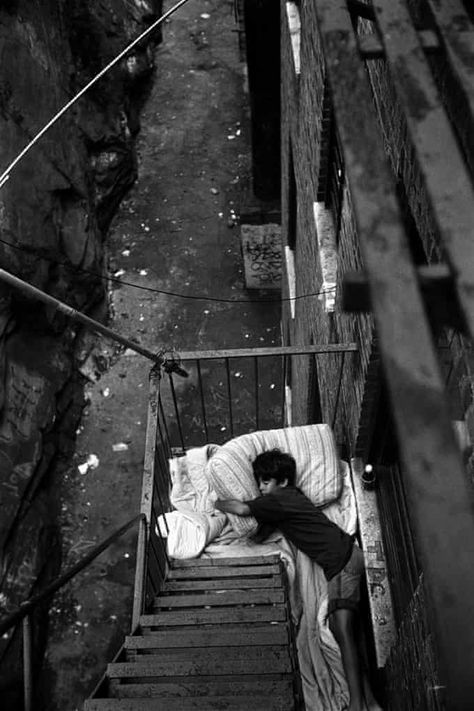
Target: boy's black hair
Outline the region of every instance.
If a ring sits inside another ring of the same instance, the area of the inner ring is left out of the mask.
[[[294,485],[296,476],[296,463],[294,458],[289,454],[276,448],[264,452],[258,455],[253,462],[253,472],[257,483],[261,480],[275,479],[277,483],[281,483],[286,479],[289,485]]]

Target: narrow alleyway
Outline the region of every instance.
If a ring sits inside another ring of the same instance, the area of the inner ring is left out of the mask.
[[[244,66],[239,55],[238,35],[232,0],[192,0],[163,27],[164,40],[157,52],[155,83],[143,114],[139,146],[139,179],[114,220],[110,240],[110,274],[115,277],[111,293],[111,327],[154,351],[164,347],[182,350],[277,345],[280,339],[279,305],[249,303],[260,295],[245,290],[237,219],[250,164],[249,123]],[[144,451],[149,362],[130,351],[117,351],[113,345],[101,339],[95,346],[85,370],[91,380],[87,390],[88,402],[78,435],[76,455],[60,492],[62,499],[65,567],[138,512]],[[136,536],[134,532],[106,552],[57,599],[51,615],[53,636],[46,655],[52,689],[47,706],[52,711],[78,709],[129,631]],[[234,304],[195,298],[207,297],[240,300]],[[180,298],[164,294],[162,290],[192,297]]]

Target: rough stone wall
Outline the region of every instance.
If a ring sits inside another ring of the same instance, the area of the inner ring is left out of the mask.
[[[288,241],[289,227],[288,223],[291,161],[289,153],[291,147],[297,190],[297,231],[295,253],[296,287],[297,295],[310,294],[314,295],[296,300],[296,321],[291,325],[289,306],[285,306],[283,313],[283,334],[292,344],[331,343],[355,341],[359,347],[359,353],[319,355],[317,359],[317,371],[321,403],[322,419],[335,427],[337,440],[354,451],[358,431],[364,384],[372,348],[372,319],[367,316],[356,316],[342,312],[340,308],[340,280],[345,271],[362,267],[352,213],[348,185],[344,188],[341,223],[338,238],[338,283],[335,314],[326,313],[323,300],[316,295],[322,290],[322,276],[313,208],[313,204],[317,199],[321,144],[325,71],[313,3],[303,1],[300,5],[301,21],[301,72],[299,79],[295,74],[285,4],[282,3],[282,221],[283,244]],[[307,422],[311,406],[311,367],[308,357],[294,358],[299,377],[293,380],[293,420],[295,424]],[[288,288],[284,280],[285,297]]]
[[[147,42],[116,67],[49,131],[11,173],[10,178],[0,190],[0,266],[73,307],[96,317],[107,318],[107,255],[105,238],[112,214],[135,177],[134,137],[139,129],[138,112],[153,64],[152,43]],[[78,370],[84,350],[79,329],[63,317],[6,286],[0,281],[0,494],[1,614],[9,611],[30,593],[34,581],[39,575],[40,583],[59,567],[58,531],[55,526],[54,478],[71,446],[82,407],[82,377]],[[25,145],[73,95],[151,22],[161,11],[161,0],[46,0],[38,4],[25,0],[3,2],[0,11],[0,170],[4,170]]]

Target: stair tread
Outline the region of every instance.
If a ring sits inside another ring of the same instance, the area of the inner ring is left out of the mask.
[[[185,647],[156,649],[155,647],[143,646],[139,646],[129,647],[125,646],[128,661],[134,661],[138,662],[145,661],[151,657],[168,661],[175,661],[179,660],[188,661],[194,660],[213,659],[218,660],[222,659],[224,653],[221,647],[214,647],[210,646],[183,648]],[[289,658],[289,652],[286,644],[260,645],[256,645],[227,646],[225,652],[225,659],[250,659],[259,660],[270,656],[274,653],[285,656]]]
[[[140,619],[140,626],[156,627],[210,624],[219,624],[243,622],[285,621],[287,616],[286,606],[282,604],[274,605],[260,605],[253,607],[238,607],[202,609],[191,610],[187,609],[178,609],[174,611],[161,611],[154,615],[143,615]]]
[[[235,566],[207,566],[172,568],[167,575],[169,580],[181,579],[204,578],[249,577],[258,577],[266,575],[275,575],[279,573],[280,569],[279,565],[275,565]]]
[[[188,607],[237,605],[264,604],[283,603],[285,598],[283,589],[266,591],[256,590],[214,592],[204,592],[196,594],[189,594],[161,596],[155,597],[154,608],[170,607],[181,608]]]
[[[171,559],[171,569],[195,567],[218,567],[227,566],[246,567],[254,565],[269,565],[279,563],[281,557],[277,554],[271,554],[267,556],[220,557],[212,558],[178,559]]]
[[[214,647],[247,645],[252,643],[260,645],[275,644],[286,644],[288,640],[288,631],[285,624],[271,625],[263,626],[259,625],[245,626],[230,626],[223,630],[219,629],[194,628],[187,630],[163,630],[158,632],[152,632],[145,629],[143,635],[127,636],[125,642],[125,648],[153,648],[194,647],[205,646]]]
[[[107,667],[107,674],[109,678],[128,678],[174,676],[195,676],[244,674],[291,673],[292,669],[291,659],[287,649],[280,650],[270,647],[265,654],[258,656],[250,655],[243,657],[222,654],[221,650],[210,650],[208,654],[196,656],[191,653],[188,658],[164,658],[160,655],[147,654],[139,655],[132,661],[109,663]]]
[[[259,578],[254,577],[246,578],[239,577],[233,578],[204,579],[202,580],[196,579],[186,580],[188,579],[167,580],[164,585],[161,594],[165,594],[188,591],[198,592],[201,590],[209,590],[256,589],[277,588],[282,587],[282,574]]]
[[[290,691],[280,695],[276,699],[265,696],[255,696],[251,695],[239,696],[232,695],[224,696],[213,696],[209,697],[203,696],[186,697],[136,698],[116,698],[87,700],[84,706],[84,711],[187,711],[191,709],[199,709],[203,711],[218,709],[222,711],[229,709],[246,711],[250,708],[255,708],[259,711],[291,711],[294,707],[293,698]]]

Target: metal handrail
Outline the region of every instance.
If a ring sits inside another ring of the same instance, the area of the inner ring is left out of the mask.
[[[86,567],[106,549],[138,521],[145,518],[144,514],[140,513],[118,529],[106,539],[96,546],[77,563],[64,573],[59,576],[42,591],[36,595],[23,602],[17,610],[0,620],[0,637],[27,616],[35,607],[56,592]]]

